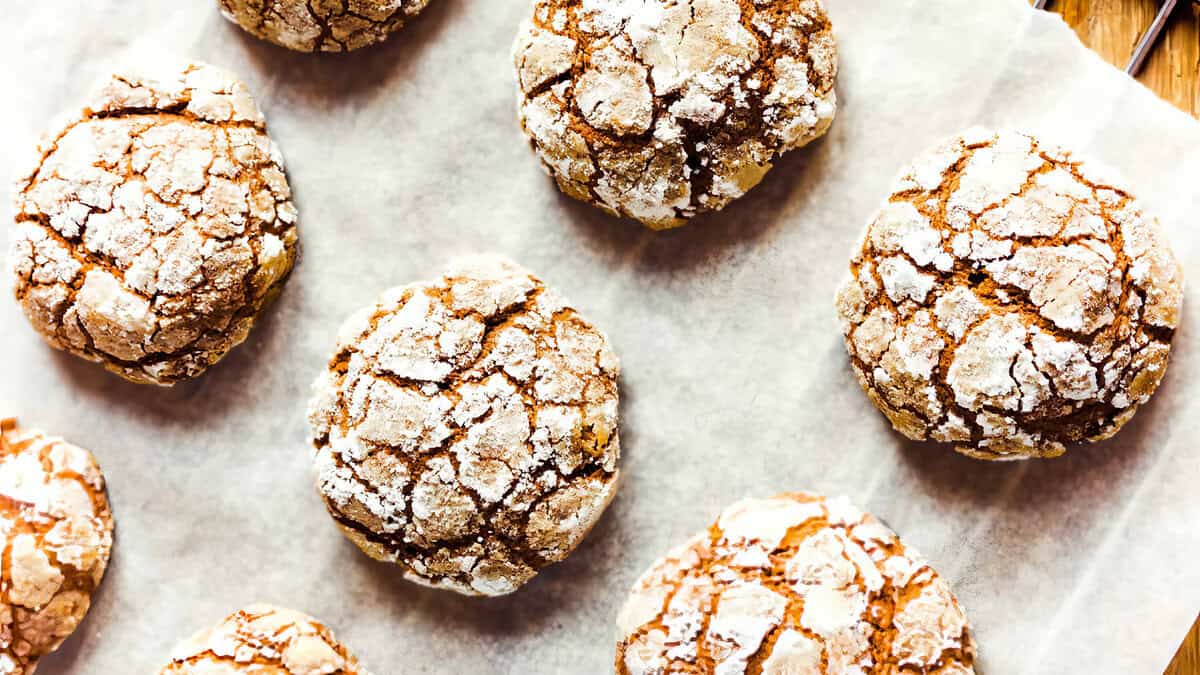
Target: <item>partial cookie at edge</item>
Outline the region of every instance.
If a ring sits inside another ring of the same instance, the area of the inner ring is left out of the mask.
[[[818,0],[759,0],[753,3],[730,0],[691,0],[679,3],[651,0],[646,3],[539,0],[519,31],[512,51],[519,94],[519,120],[538,157],[564,193],[612,214],[636,219],[655,230],[679,226],[697,214],[719,210],[758,184],[779,156],[824,134],[835,116],[836,45],[828,18]]]
[[[0,605],[0,674],[25,675],[33,673],[40,658],[54,651],[76,630],[90,608],[91,598],[106,571],[112,546],[114,525],[102,474],[90,452],[39,432],[19,430],[14,419],[0,419],[0,515],[4,528],[4,573],[0,585],[5,590]]]
[[[425,8],[430,0],[351,0],[347,2],[320,0],[217,0],[222,15],[255,37],[295,51],[308,52],[320,51],[333,52],[349,51],[382,42]]]
[[[296,611],[263,604],[254,604],[233,613],[211,628],[203,630],[175,647],[170,662],[159,671],[159,675],[207,675],[213,673],[259,673],[268,672],[280,675],[370,675],[344,645],[337,640],[328,628],[313,618]]]
[[[657,561],[635,584],[618,618],[617,675],[660,675],[668,671],[704,675],[859,673],[920,673],[962,675],[974,673],[975,645],[966,617],[945,580],[873,516],[863,513],[843,498],[829,499],[808,492],[739,501],[726,509],[711,527]]]

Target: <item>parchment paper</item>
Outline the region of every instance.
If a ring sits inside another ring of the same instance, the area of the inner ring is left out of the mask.
[[[518,131],[508,52],[526,0],[434,0],[424,15],[383,46],[344,56],[301,56],[254,40],[220,18],[212,1],[4,0],[0,25],[0,171],[7,179],[51,116],[74,107],[111,64],[139,56],[191,56],[234,70],[250,84],[286,157],[301,216],[303,258],[280,300],[244,345],[201,380],[164,390],[129,384],[43,345],[5,294],[0,300],[0,397],[29,425],[51,430],[95,451],[106,473],[119,526],[113,562],[86,623],[41,672],[119,675],[154,672],[176,641],[248,602],[262,600],[302,609],[324,620],[378,673],[611,673],[615,614],[630,584],[646,566],[737,498],[802,488],[847,495],[885,520],[950,579],[975,626],[987,673],[1153,673],[1164,668],[1200,608],[1199,314],[1189,302],[1166,382],[1150,405],[1111,443],[1074,448],[1061,460],[995,465],[904,442],[869,404],[850,373],[831,303],[852,245],[900,166],[932,143],[973,124],[1008,125],[1046,133],[1120,168],[1163,222],[1188,273],[1200,278],[1200,126],[1085,50],[1059,20],[1012,0],[827,0],[841,48],[840,111],[829,136],[783,160],[760,187],[725,212],[661,235],[563,198],[539,169]],[[417,588],[340,537],[311,485],[303,406],[341,320],[391,285],[434,276],[451,256],[486,249],[510,255],[557,287],[610,336],[622,360],[623,487],[614,505],[577,553],[511,597],[481,601]]]

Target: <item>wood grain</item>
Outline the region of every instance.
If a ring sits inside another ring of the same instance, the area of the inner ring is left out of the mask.
[[[1165,675],[1200,675],[1200,616],[1190,632],[1171,663],[1165,671]]]
[[[1178,8],[1138,79],[1164,99],[1196,117],[1200,117],[1200,3]],[[1051,0],[1046,10],[1061,14],[1085,44],[1100,54],[1104,59],[1120,68],[1124,68],[1139,38],[1152,21],[1158,6],[1153,0]],[[1198,619],[1163,675],[1200,675],[1200,615]]]
[[[1164,99],[1192,115],[1200,117],[1200,4],[1189,4],[1189,0],[1181,0],[1180,5],[1138,79]],[[1156,0],[1050,0],[1048,10],[1060,14],[1074,29],[1084,44],[1095,50],[1107,61],[1121,68],[1125,66],[1139,38],[1152,21],[1158,7]]]

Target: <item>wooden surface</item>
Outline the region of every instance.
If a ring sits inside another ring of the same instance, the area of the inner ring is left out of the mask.
[[[1178,8],[1138,79],[1166,100],[1195,116],[1200,117],[1200,4],[1190,4],[1188,0],[1180,0]],[[1124,68],[1140,36],[1150,24],[1158,8],[1157,0],[1050,0],[1047,10],[1060,14],[1075,30],[1083,42],[1112,64]]]
[[[1190,0],[1180,0],[1180,5],[1138,78],[1144,84],[1164,99],[1196,117],[1200,117],[1200,4],[1188,5]],[[1095,50],[1107,61],[1123,69],[1143,31],[1149,26],[1158,8],[1156,0],[1050,0],[1046,10],[1060,14],[1074,29],[1084,44]],[[1190,632],[1164,675],[1200,675],[1200,616]]]
[[[1198,619],[1170,665],[1165,672],[1166,675],[1200,675],[1200,619]]]

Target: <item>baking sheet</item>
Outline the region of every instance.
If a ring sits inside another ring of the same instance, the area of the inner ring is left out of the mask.
[[[610,673],[615,615],[629,585],[646,566],[737,498],[799,488],[846,495],[883,518],[951,580],[976,629],[985,673],[1151,673],[1165,667],[1200,606],[1200,464],[1195,456],[1200,429],[1200,315],[1189,301],[1166,381],[1157,396],[1115,440],[1050,461],[992,465],[904,442],[866,401],[848,368],[831,302],[852,245],[898,168],[920,150],[972,124],[1009,125],[1044,132],[1121,168],[1165,226],[1188,273],[1199,276],[1200,126],[1087,52],[1060,21],[1014,0],[828,1],[840,45],[839,116],[827,137],[783,160],[759,188],[723,213],[659,235],[563,198],[539,169],[518,131],[508,52],[526,1],[434,0],[423,16],[383,46],[343,56],[297,55],[256,41],[220,18],[214,3],[111,0],[2,1],[0,29],[0,174],[15,179],[16,162],[53,115],[80,105],[83,94],[115,62],[168,55],[203,59],[242,74],[255,93],[286,158],[301,217],[303,258],[280,300],[244,345],[202,379],[166,390],[133,385],[43,346],[10,300],[0,300],[0,395],[23,419],[94,450],[107,474],[118,527],[113,563],[86,623],[59,653],[44,660],[44,673],[149,673],[166,660],[172,643],[245,603],[260,600],[300,608],[328,622],[375,673]],[[417,588],[340,537],[311,485],[303,407],[340,321],[389,286],[435,275],[454,254],[488,250],[507,254],[536,271],[607,332],[622,359],[623,487],[610,511],[576,553],[510,598],[478,600]]]

